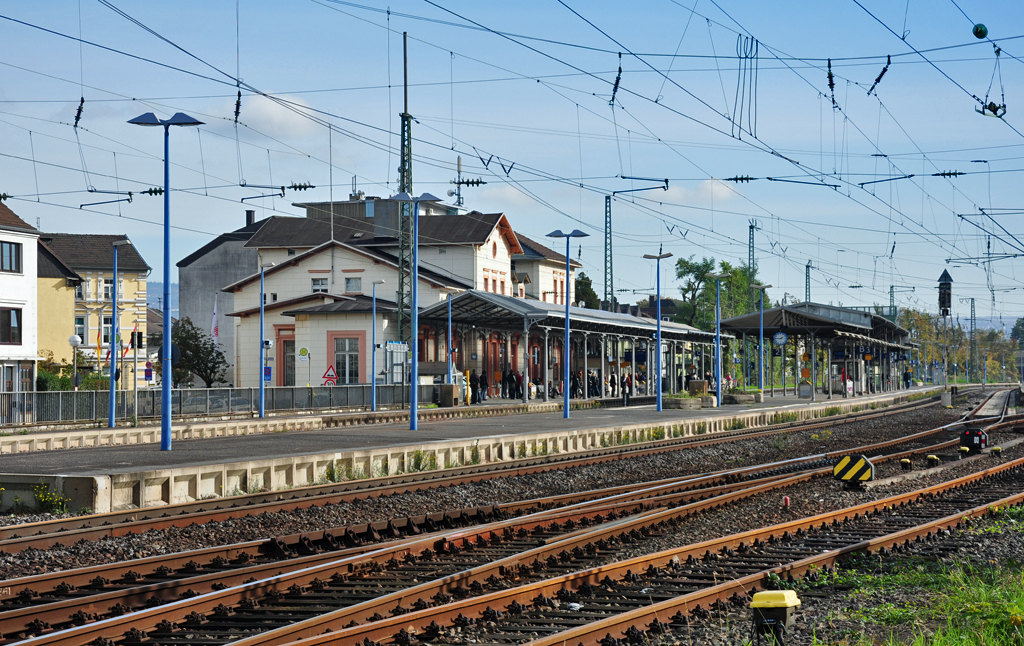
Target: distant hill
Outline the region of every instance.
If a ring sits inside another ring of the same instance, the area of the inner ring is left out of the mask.
[[[163,283],[149,281],[147,284],[147,307],[163,311],[162,303],[163,293]],[[174,318],[179,318],[179,296],[178,291],[179,287],[177,283],[171,283],[170,287],[171,297],[171,316]]]

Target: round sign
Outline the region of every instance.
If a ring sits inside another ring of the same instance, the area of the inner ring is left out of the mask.
[[[303,347],[304,348],[300,348],[298,354],[303,357],[308,356],[309,352],[307,348]]]
[[[780,331],[773,335],[773,340],[776,345],[785,345],[788,340],[788,335],[785,333]]]
[[[152,367],[152,363],[149,361],[148,360],[145,364],[145,366],[147,369],[151,369]]]

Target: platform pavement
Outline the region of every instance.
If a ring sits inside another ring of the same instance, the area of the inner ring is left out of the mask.
[[[600,408],[572,411],[570,419],[563,418],[562,411],[420,422],[416,431],[410,431],[408,421],[379,424],[176,441],[170,451],[160,451],[158,444],[120,445],[31,452],[3,455],[0,472],[7,474],[72,475],[106,475],[229,463],[243,461],[443,443],[448,441],[541,433],[557,433],[633,425],[720,418],[763,409],[798,409],[812,403],[792,395],[777,395],[757,404],[723,406],[711,409],[656,411],[654,404],[624,408]],[[927,388],[913,388],[909,391],[899,391],[846,399],[837,397],[833,401],[846,403],[889,398],[894,395],[907,395]],[[830,401],[819,393],[815,403],[822,404]]]

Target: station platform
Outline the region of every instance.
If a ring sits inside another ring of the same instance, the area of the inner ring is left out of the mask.
[[[412,469],[413,455],[442,467],[483,462],[499,462],[548,453],[581,453],[601,447],[748,428],[834,416],[905,402],[912,396],[938,395],[939,389],[928,387],[855,398],[809,402],[791,395],[770,397],[760,404],[722,406],[714,409],[656,411],[653,405],[619,408],[601,407],[572,411],[569,420],[550,401],[543,412],[420,421],[417,431],[410,431],[408,421],[279,431],[241,436],[222,435],[174,442],[172,451],[159,451],[159,443],[133,444],[4,454],[2,461],[0,509],[10,509],[15,496],[32,501],[32,488],[42,482],[69,497],[69,510],[88,508],[97,512],[157,506],[259,490],[285,489],[340,478],[380,477]]]

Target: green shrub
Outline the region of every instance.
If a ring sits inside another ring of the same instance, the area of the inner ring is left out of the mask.
[[[47,513],[57,513],[62,514],[67,512],[68,497],[59,492],[51,491],[49,484],[41,482],[33,489],[33,495],[35,499],[37,509],[42,512]]]
[[[733,419],[726,425],[725,430],[741,430],[747,428],[746,424],[742,420],[738,419]]]

